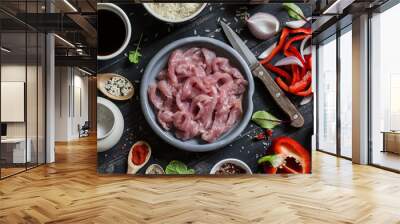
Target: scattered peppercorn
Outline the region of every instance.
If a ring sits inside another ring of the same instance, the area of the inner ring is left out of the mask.
[[[265,134],[261,132],[262,133],[257,134],[255,138],[258,140],[264,140],[266,136],[265,135]]]
[[[268,129],[265,131],[268,137],[271,137],[273,133],[274,132],[270,129]]]

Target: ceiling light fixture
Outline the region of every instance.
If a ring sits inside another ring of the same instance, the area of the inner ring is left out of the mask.
[[[93,74],[83,69],[78,67],[78,70],[90,76]]]
[[[0,48],[2,52],[3,51],[7,53],[10,53],[12,51],[6,48],[2,47]]]
[[[70,42],[60,36],[56,34],[53,35],[58,38],[58,39],[62,41],[66,44],[73,48],[76,48],[76,46]]]
[[[69,8],[71,8],[74,12],[78,12],[78,10],[67,0],[63,0],[65,4],[69,6]]]

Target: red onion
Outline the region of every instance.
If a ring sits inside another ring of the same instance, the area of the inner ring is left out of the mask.
[[[269,56],[269,55],[272,51],[277,45],[277,42],[274,42],[273,44],[264,51],[258,56],[258,59],[263,59]]]
[[[309,95],[311,96],[304,97],[301,101],[300,103],[301,107],[303,105],[305,105],[312,101],[313,97],[313,95]]]
[[[304,41],[301,42],[300,49],[300,53],[303,59],[304,59],[304,54],[305,56],[304,49],[305,45],[307,41],[311,38],[311,34],[310,36],[308,36],[302,40]]]
[[[247,24],[250,31],[257,39],[266,40],[270,38],[276,34],[279,30],[280,26],[279,20],[273,15],[268,13],[260,12],[258,12],[247,19]]]
[[[289,21],[285,23],[287,27],[294,29],[300,28],[304,26],[307,22],[311,20],[311,17],[308,17],[306,20],[302,19],[301,20]]]
[[[290,57],[286,57],[282,59],[275,63],[275,66],[279,66],[290,65],[295,64],[301,67],[303,67],[303,66],[302,62],[296,57],[294,56],[288,56]]]
[[[303,52],[304,56],[306,55],[310,55],[312,53],[311,46],[309,46],[305,48]]]

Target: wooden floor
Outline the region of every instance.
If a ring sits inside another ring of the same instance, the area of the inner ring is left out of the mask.
[[[383,152],[376,150],[373,155],[373,163],[378,165],[386,167],[397,170],[400,170],[400,154],[396,154],[391,152]]]
[[[96,171],[96,151],[94,138],[79,142],[57,145],[57,163],[40,167],[0,181],[0,223],[172,223],[309,223],[400,223],[400,175],[368,166],[351,165],[351,162],[318,152],[314,154],[313,175],[271,176],[260,176],[237,178],[208,178],[204,177],[184,178],[154,178],[119,176],[97,176]]]

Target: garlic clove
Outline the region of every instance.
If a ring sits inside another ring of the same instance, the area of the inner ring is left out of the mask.
[[[267,13],[260,12],[255,14],[247,19],[247,24],[250,31],[256,39],[266,40],[270,38],[276,34],[279,31],[280,25],[279,21],[274,15]]]

